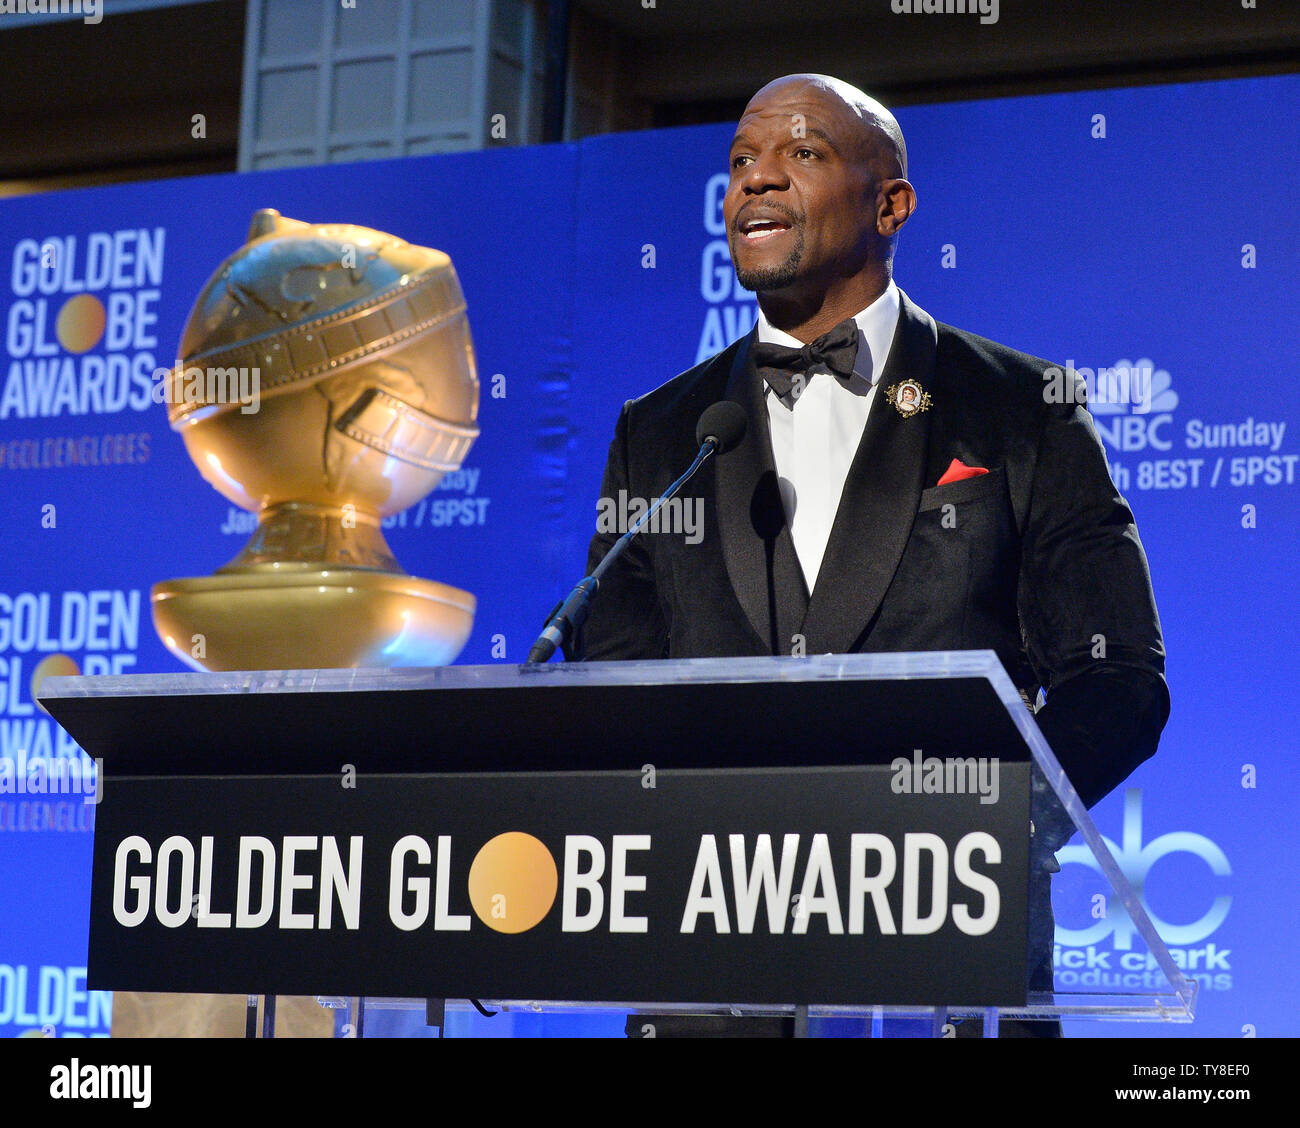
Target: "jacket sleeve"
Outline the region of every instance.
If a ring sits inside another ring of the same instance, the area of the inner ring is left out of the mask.
[[[1035,719],[1084,803],[1091,807],[1154,753],[1171,706],[1164,676],[1165,652],[1147,562],[1131,511],[1112,483],[1104,451],[1089,413],[1079,404],[1050,405],[1039,444],[1024,532],[1018,606],[1027,654],[1047,697]]]
[[[668,654],[668,633],[655,580],[655,572],[645,537],[634,538],[605,574],[591,602],[588,619],[565,654],[568,659],[589,661],[667,658]],[[619,498],[635,496],[629,480],[628,447],[630,403],[623,406],[610,447],[597,506],[597,530],[588,546],[587,572],[589,576],[625,530],[613,519],[627,508],[618,504]]]

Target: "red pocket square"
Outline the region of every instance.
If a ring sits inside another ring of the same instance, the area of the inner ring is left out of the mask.
[[[989,473],[986,468],[965,465],[959,459],[953,459],[945,472],[938,481],[937,485],[940,486]]]

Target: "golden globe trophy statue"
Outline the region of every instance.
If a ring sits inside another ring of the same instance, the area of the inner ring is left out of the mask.
[[[449,256],[361,226],[304,224],[267,209],[255,213],[247,243],[222,263],[203,288],[188,318],[166,392],[169,420],[203,477],[231,502],[259,515],[257,528],[241,553],[212,576],[167,581],[152,588],[153,623],[169,651],[196,669],[216,670],[439,665],[453,662],[471,632],[476,603],[471,593],[404,573],[383,539],[380,520],[417,502],[460,465],[478,433],[479,387],[463,295]]]
[[[478,433],[479,388],[464,299],[449,256],[361,226],[304,224],[267,209],[254,214],[247,242],[220,265],[199,294],[183,331],[177,363],[165,380],[169,420],[203,477],[231,502],[259,515],[257,528],[241,553],[212,576],[159,582],[151,591],[154,626],[172,654],[196,669],[209,671],[447,664],[459,654],[472,628],[476,602],[471,593],[404,573],[384,541],[380,521],[417,502],[460,465]],[[245,1030],[246,996],[116,992],[113,1036],[241,1036]],[[310,998],[285,997],[276,1002],[279,1036],[329,1037],[334,1017]]]

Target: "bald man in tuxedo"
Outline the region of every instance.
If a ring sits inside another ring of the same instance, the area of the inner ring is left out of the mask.
[[[892,269],[896,237],[916,208],[902,133],[891,112],[858,89],[826,75],[791,75],[767,84],[748,103],[734,135],[723,212],[737,278],[758,295],[759,317],[751,334],[623,408],[609,452],[601,496],[656,497],[696,454],[695,424],[708,405],[729,398],[744,408],[749,425],[741,445],[707,465],[687,489],[703,501],[703,538],[643,534],[604,579],[572,656],[593,660],[972,649],[995,650],[1085,803],[1092,806],[1154,752],[1169,711],[1163,643],[1146,561],[1131,511],[1114,486],[1078,380],[1071,403],[1044,391],[1062,373],[1048,362],[935,321],[894,284]],[[1041,874],[1031,894],[1031,988],[1051,989],[1051,936],[1047,877]],[[1065,819],[1039,830],[1039,854],[1061,846],[1072,828]],[[618,535],[599,532],[590,543],[589,571]]]

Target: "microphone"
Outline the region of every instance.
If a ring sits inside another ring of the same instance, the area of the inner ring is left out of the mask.
[[[697,424],[696,439],[700,449],[691,465],[607,552],[593,572],[578,583],[566,599],[553,614],[532,647],[526,661],[528,665],[545,663],[557,649],[569,641],[586,620],[591,600],[604,574],[631,541],[662,507],[695,473],[710,455],[725,453],[738,445],[743,438],[747,427],[747,420],[743,407],[732,401],[718,401],[703,412]]]
[[[735,448],[743,438],[747,428],[747,419],[743,408],[733,401],[724,400],[713,404],[703,412],[697,424],[696,441],[702,447],[707,443],[713,443],[715,454],[724,454]]]

